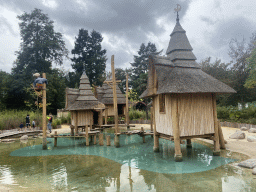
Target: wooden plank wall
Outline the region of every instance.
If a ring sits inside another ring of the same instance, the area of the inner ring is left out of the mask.
[[[87,111],[78,111],[78,126],[81,126],[90,125],[91,120],[93,117],[93,112],[89,110],[85,110]],[[74,125],[75,125],[75,111],[71,111],[71,124]]]
[[[113,104],[111,105],[105,104],[106,108],[108,108],[108,117],[113,116],[114,116],[114,108]],[[103,117],[105,117],[105,110],[103,113]]]
[[[179,123],[180,132],[180,136],[184,136],[201,135],[207,134],[214,133],[213,109],[212,106],[212,98],[211,94],[179,94],[178,99]],[[172,110],[171,106],[172,98],[172,94],[166,94],[166,106],[165,113],[159,113],[159,100],[158,96],[154,96],[156,125],[157,132],[173,136],[172,122],[171,119]]]

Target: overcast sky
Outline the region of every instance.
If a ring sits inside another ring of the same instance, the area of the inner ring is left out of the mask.
[[[54,23],[55,31],[62,33],[68,49],[70,53],[74,46],[75,38],[78,34],[79,29],[83,28],[92,31],[93,29],[101,33],[104,39],[102,45],[107,51],[107,70],[110,71],[110,65],[111,55],[115,55],[115,67],[128,68],[133,60],[133,55],[137,55],[137,52],[141,44],[150,42],[155,43],[158,50],[163,50],[164,55],[170,39],[170,34],[175,26],[176,18],[174,11],[176,4],[180,4],[182,8],[180,12],[180,23],[185,30],[198,62],[210,56],[214,59],[219,58],[226,62],[231,60],[228,55],[228,46],[229,42],[233,37],[241,41],[244,36],[248,41],[254,31],[256,32],[256,0],[146,0],[0,0],[0,70],[10,72],[16,58],[15,51],[19,51],[20,39],[17,15],[21,15],[24,11],[29,13],[35,8],[41,9]],[[71,70],[71,61],[66,60],[63,67],[67,70]]]

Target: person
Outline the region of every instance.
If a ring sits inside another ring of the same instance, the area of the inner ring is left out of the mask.
[[[47,117],[48,121],[47,127],[48,127],[50,133],[51,133],[52,125],[51,127],[52,121],[52,115],[51,114]]]
[[[35,128],[35,118],[32,122],[32,127]]]
[[[26,123],[27,129],[30,125],[30,118],[29,113],[26,117]]]
[[[22,122],[21,121],[20,128],[21,130],[24,126]]]

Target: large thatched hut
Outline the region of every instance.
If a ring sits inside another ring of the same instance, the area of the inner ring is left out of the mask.
[[[105,109],[105,105],[96,99],[92,91],[88,78],[84,72],[80,79],[80,85],[79,89],[75,89],[69,88],[66,89],[66,110],[71,112],[71,127],[75,127],[75,132],[78,133],[78,127],[92,126],[99,123],[98,121],[99,121],[100,112]]]
[[[179,23],[179,19],[177,16],[176,25],[170,36],[171,36],[168,48],[166,52],[167,56],[150,56],[149,58],[148,77],[147,88],[141,96],[141,98],[152,97],[153,103],[154,125],[154,150],[158,151],[159,144],[158,138],[170,139],[174,139],[175,145],[175,161],[182,161],[182,156],[180,146],[180,139],[186,139],[189,144],[192,138],[206,138],[214,140],[214,155],[219,155],[220,150],[216,106],[216,94],[227,93],[235,93],[235,90],[223,83],[202,71],[200,67],[196,62],[196,58],[191,50],[193,50],[186,35],[186,32]]]
[[[103,116],[107,115],[108,117],[112,117],[114,116],[114,112],[113,95],[113,89],[107,83],[103,83],[102,87],[97,87],[95,92],[96,94],[97,99],[102,103],[105,104],[106,109],[103,113]],[[118,86],[116,86],[117,102],[118,116],[123,116],[125,115],[126,99],[124,95],[122,93]]]

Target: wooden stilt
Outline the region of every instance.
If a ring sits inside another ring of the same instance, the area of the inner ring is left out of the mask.
[[[186,144],[187,148],[192,148],[192,146],[191,139],[187,139],[187,146]]]
[[[120,147],[119,137],[120,135],[119,134],[115,134],[115,139],[114,140],[115,146],[116,148]]]
[[[151,114],[151,118],[150,129],[152,133],[153,131],[153,107],[150,108]]]
[[[180,137],[179,126],[178,109],[178,96],[176,93],[173,97],[172,108],[172,118],[173,128],[173,132],[175,148],[175,155],[174,157],[176,162],[178,162],[182,161],[182,156],[180,144]]]
[[[218,121],[218,125],[219,137],[220,145],[220,149],[226,149],[225,144],[225,142],[224,138],[221,126],[219,119]]]
[[[127,129],[129,129],[130,128],[129,123],[129,110],[128,95],[129,91],[128,82],[128,72],[126,75],[126,121]]]
[[[109,134],[108,136],[107,134],[106,139],[107,146],[110,146],[111,144],[111,139]]]
[[[86,132],[86,146],[89,146],[89,129],[88,125],[85,126]]]
[[[145,135],[143,133],[142,137],[143,139],[143,143],[146,143],[145,139]],[[141,132],[144,133],[144,129],[145,128],[141,127]]]
[[[78,113],[79,112],[75,111],[75,135],[79,134],[78,133]]]
[[[74,136],[74,127],[75,126],[71,125],[71,135]]]
[[[106,108],[105,111],[105,125],[107,125],[108,113],[108,108]]]
[[[46,136],[47,136],[46,132],[47,128],[46,121],[46,85],[44,82],[43,87],[43,100],[42,98],[43,102],[43,115],[42,119],[43,123],[42,121],[43,131],[43,150],[47,149],[47,141]],[[46,78],[46,74],[44,72],[42,75],[43,78]]]
[[[155,113],[155,106],[154,106],[155,104],[154,99],[156,98],[153,98],[152,103],[153,108],[152,106],[152,113],[151,111],[152,115],[152,119],[154,127],[154,144],[153,151],[155,152],[159,152],[159,135],[157,133],[156,128]]]
[[[57,137],[55,137],[54,140],[54,147],[57,147]],[[57,131],[55,131],[54,135],[57,136]]]
[[[214,94],[212,94],[212,100],[213,110],[214,126],[214,132],[215,130],[214,137],[214,148],[213,155],[216,156],[220,156],[220,147],[219,134],[218,121],[217,116],[216,101],[216,95]]]
[[[99,145],[101,146],[105,145],[103,143],[103,133],[100,133],[99,136]]]
[[[97,142],[96,138],[97,140],[97,135],[95,133],[94,135],[94,144],[95,146]]]
[[[100,109],[99,118],[99,126],[101,127],[103,123],[102,109]]]

